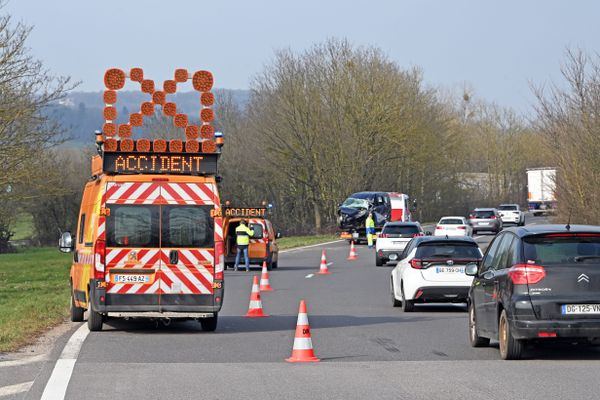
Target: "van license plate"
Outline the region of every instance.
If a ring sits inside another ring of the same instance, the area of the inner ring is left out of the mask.
[[[600,314],[600,304],[563,304],[562,307],[562,315],[583,314]]]
[[[139,283],[143,284],[151,282],[150,281],[150,276],[146,274],[142,275],[142,274],[137,275],[135,274],[125,274],[121,275],[113,275],[112,278],[114,283]]]

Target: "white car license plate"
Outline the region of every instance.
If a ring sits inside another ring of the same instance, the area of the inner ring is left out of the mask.
[[[354,239],[358,239],[359,238],[359,234],[356,232],[355,231],[352,235],[352,236]]]
[[[465,268],[463,267],[436,267],[436,273],[460,273],[464,274],[465,270]]]
[[[144,284],[150,282],[150,276],[146,274],[142,275],[143,274],[124,274],[122,275],[113,275],[113,282],[116,283],[140,283]]]
[[[489,222],[479,222],[478,225],[482,226],[486,226],[489,225]]]
[[[563,304],[562,307],[562,315],[577,314],[600,314],[600,304]]]

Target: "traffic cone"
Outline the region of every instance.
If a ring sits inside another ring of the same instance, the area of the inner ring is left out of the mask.
[[[249,309],[245,317],[268,317],[268,315],[263,313],[262,304],[260,295],[259,284],[257,276],[253,276],[253,281],[252,290],[250,298]]]
[[[291,357],[286,359],[287,362],[318,362],[320,361],[315,355],[313,350],[309,324],[308,319],[306,305],[303,299],[301,300],[299,310],[294,342]]]
[[[274,289],[270,286],[269,277],[267,266],[266,262],[263,262],[261,277],[260,284],[260,291],[273,291]]]
[[[349,256],[347,259],[348,260],[356,260],[358,259],[354,244],[354,240],[353,242],[352,240],[351,245]]]
[[[320,269],[318,273],[319,274],[331,274],[331,273],[328,269],[326,258],[326,252],[327,251],[323,250],[320,264]]]

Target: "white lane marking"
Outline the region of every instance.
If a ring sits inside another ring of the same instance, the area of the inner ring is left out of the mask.
[[[0,397],[1,397],[18,394],[24,392],[28,391],[30,389],[34,382],[30,381],[31,382],[26,382],[18,384],[8,386],[0,387]]]
[[[330,262],[326,264],[328,267],[334,264],[332,263],[334,262]]]
[[[334,241],[326,242],[313,245],[298,247],[290,249],[282,250],[278,253],[282,254],[283,253],[295,251],[322,246],[337,243],[345,241],[343,240],[345,239],[340,239]]]
[[[47,383],[41,398],[43,400],[55,400],[64,399],[67,388],[79,353],[84,341],[90,332],[86,324],[82,324],[80,328],[76,330],[67,343],[56,363],[50,378]]]
[[[314,277],[314,274],[309,274],[304,277],[307,279]]]
[[[34,356],[21,359],[4,361],[0,361],[0,368],[4,367],[8,367],[19,366],[37,362],[45,361],[47,359],[47,355],[43,354],[43,355]]]
[[[478,239],[486,237],[487,236],[475,236],[474,239]]]

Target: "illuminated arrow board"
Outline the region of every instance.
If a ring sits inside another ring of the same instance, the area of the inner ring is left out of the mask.
[[[223,207],[223,217],[266,217],[267,208],[239,207]]]
[[[118,152],[120,153],[104,153],[103,162],[103,170],[108,173],[123,174],[172,174],[195,175],[213,175],[217,174],[217,162],[219,154],[215,153],[196,153],[192,154],[160,153]]]

